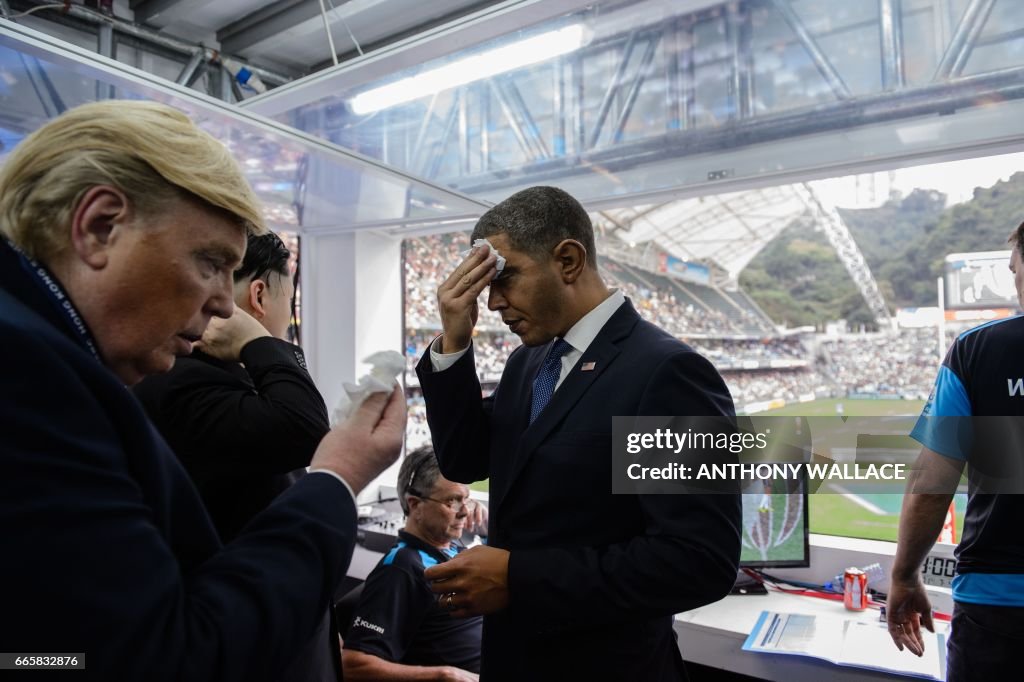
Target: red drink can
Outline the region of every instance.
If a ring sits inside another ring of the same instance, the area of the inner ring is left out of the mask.
[[[844,573],[844,604],[846,609],[854,611],[862,611],[867,609],[868,603],[868,598],[866,592],[867,580],[867,576],[864,572],[857,568],[847,568]]]

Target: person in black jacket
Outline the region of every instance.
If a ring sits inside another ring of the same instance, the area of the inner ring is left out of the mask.
[[[192,478],[224,543],[232,541],[247,523],[304,474],[319,441],[329,429],[326,407],[309,374],[301,349],[283,339],[288,330],[294,285],[289,270],[289,251],[277,234],[249,235],[245,258],[234,274],[234,312],[230,318],[212,321],[190,356],[178,360],[171,372],[146,378],[132,389]],[[297,654],[283,679],[301,681],[323,680],[334,676],[341,657],[336,627],[326,611],[316,634]]]
[[[405,426],[402,391],[371,396],[351,420],[327,433],[314,454],[309,473],[257,515],[231,543],[223,546],[188,475],[127,389],[146,375],[167,370],[202,336],[211,318],[232,315],[232,274],[244,255],[247,231],[265,232],[259,205],[227,149],[176,109],[152,102],[107,100],[69,110],[22,141],[0,168],[0,349],[4,390],[0,392],[0,592],[3,604],[0,637],[6,651],[68,654],[77,659],[76,680],[227,682],[279,679],[301,645],[310,640],[349,564],[356,538],[356,494],[398,457]]]
[[[294,287],[289,271],[289,251],[277,235],[270,233],[249,237],[244,263],[234,273],[234,313],[230,318],[213,320],[189,357],[180,358],[170,372],[149,377],[132,388],[148,414],[189,472],[224,542],[232,540],[255,514],[301,476],[322,436],[329,430],[326,406],[305,366],[302,349],[284,340],[290,320],[290,302]]]

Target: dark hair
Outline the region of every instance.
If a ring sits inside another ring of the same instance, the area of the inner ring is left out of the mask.
[[[285,278],[289,275],[288,264],[290,253],[287,247],[278,235],[272,232],[261,235],[249,234],[245,255],[241,265],[234,272],[234,279],[236,283],[245,280],[263,279],[270,286],[267,275],[273,272]]]
[[[1011,235],[1009,241],[1013,243],[1013,248],[1017,249],[1020,255],[1024,258],[1024,222],[1022,222]]]
[[[566,192],[558,188],[546,186],[535,186],[516,193],[488,210],[478,221],[472,232],[472,239],[484,238],[498,234],[506,234],[512,247],[529,255],[537,261],[550,256],[552,249],[560,242],[566,239],[573,239],[582,244],[587,253],[587,266],[596,269],[597,263],[593,227],[589,216],[579,202]]]
[[[409,511],[408,503],[406,496],[410,494],[416,496],[429,495],[432,491],[441,475],[437,461],[432,446],[424,446],[406,454],[399,469],[397,485],[397,494],[403,512],[408,515]]]

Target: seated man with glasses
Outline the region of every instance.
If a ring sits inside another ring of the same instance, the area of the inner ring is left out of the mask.
[[[447,561],[464,548],[456,543],[466,529],[486,528],[486,509],[469,498],[469,489],[464,485],[447,480],[441,474],[432,448],[427,446],[409,453],[402,462],[398,477],[398,497],[406,518],[404,529],[399,532],[399,541],[384,557],[368,577],[344,642],[343,663],[345,680],[478,680],[482,624],[482,617],[453,618],[443,596],[438,600],[423,575],[425,568]]]

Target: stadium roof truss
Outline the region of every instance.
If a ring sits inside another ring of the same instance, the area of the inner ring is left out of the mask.
[[[653,240],[676,257],[713,263],[724,271],[716,283],[731,287],[750,260],[793,219],[808,213],[829,240],[881,325],[889,316],[871,273],[838,213],[807,186],[789,183],[1024,148],[1024,14],[1009,0],[678,0],[599,0],[521,1],[501,4],[378,53],[292,83],[246,102],[245,106],[483,200],[496,202],[521,187],[553,183],[575,194],[627,243]],[[495,71],[484,68],[490,55],[528,45],[535,51],[545,37],[581,36],[578,44]],[[405,88],[411,90],[442,73],[461,73],[452,84],[362,110],[359,98]]]
[[[654,241],[672,255],[685,261],[697,261],[717,266],[711,273],[722,272],[712,283],[725,288],[736,288],[739,275],[754,256],[795,220],[806,218],[825,235],[882,328],[888,328],[890,316],[884,300],[865,260],[836,207],[818,195],[810,184],[802,183],[670,202],[630,209],[612,209],[600,212],[598,221],[604,231],[631,245]]]
[[[627,243],[641,243],[653,240],[671,254],[683,260],[709,262],[724,271],[725,280],[718,284],[734,284],[742,270],[756,254],[793,220],[805,213],[807,205],[789,186],[782,186],[668,202],[656,205],[624,209],[609,209],[600,213],[602,217],[617,228],[612,233]]]
[[[525,186],[555,183],[582,199],[590,209],[620,208],[868,171],[1024,148],[1024,49],[1024,15],[1011,0],[637,0],[512,0],[249,99],[244,106],[423,177],[487,201],[496,201]]]
[[[714,263],[724,272],[718,284],[732,284],[753,256],[794,218],[810,210],[880,321],[886,312],[875,282],[837,212],[797,181],[1024,149],[1024,14],[1015,0],[515,0],[500,3],[467,0],[452,4],[452,12],[394,17],[399,28],[369,52],[240,103],[284,126],[261,120],[257,126],[287,135],[287,125],[304,132],[298,151],[279,163],[247,159],[258,173],[269,167],[291,175],[296,157],[301,177],[261,184],[296,224],[319,230],[384,229],[403,235],[461,225],[516,189],[535,184],[558,184],[602,214],[628,243],[653,239],[678,258]],[[213,4],[189,0],[131,0],[136,20],[159,26],[185,18],[211,22],[223,49],[257,59],[272,54],[260,47],[312,31],[316,23],[315,3],[237,1]],[[175,80],[186,86],[210,67],[210,51],[71,5],[68,18],[97,26],[96,51],[109,59],[119,40],[143,41],[189,57]],[[39,118],[51,118],[70,98],[46,67],[24,60],[15,66],[23,85],[36,93]],[[341,23],[379,27],[384,2],[373,2]],[[98,77],[89,95],[77,84],[70,100],[109,97],[120,85]],[[345,215],[346,205],[376,196],[374,211]],[[389,92],[376,107],[360,106],[360,97]],[[335,197],[330,187],[341,178],[356,189]],[[256,69],[271,85],[288,77]],[[11,3],[44,10],[40,1],[17,0]],[[301,61],[308,45],[295,45],[291,56]],[[221,25],[232,13],[245,17],[227,28]],[[356,12],[356,2],[330,14]],[[0,14],[10,16],[8,1],[0,0]],[[98,71],[118,72],[108,59]],[[336,164],[353,169],[339,176]]]

